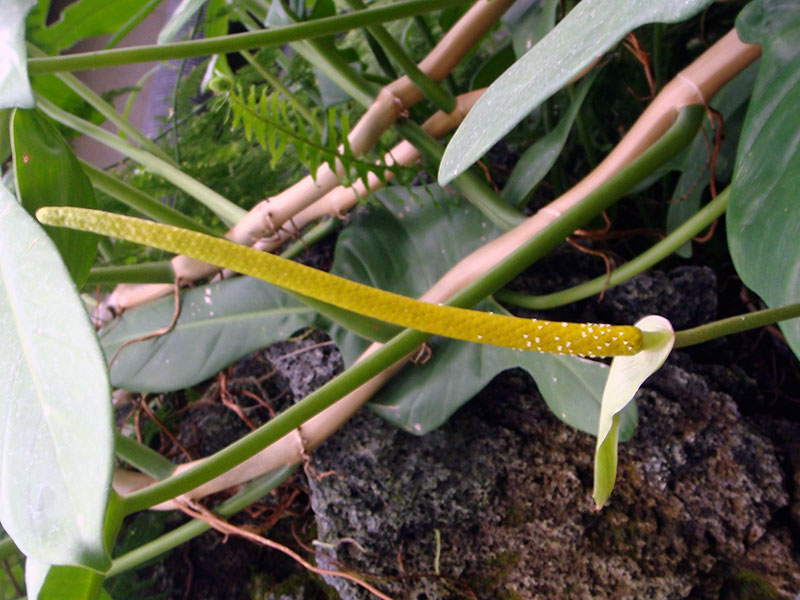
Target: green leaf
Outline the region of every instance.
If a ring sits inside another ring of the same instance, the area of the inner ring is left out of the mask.
[[[50,26],[34,30],[31,34],[31,40],[38,46],[47,52],[53,54],[70,47],[80,40],[93,36],[116,33],[128,20],[146,4],[148,0],[78,0],[65,8],[62,12],[59,20]]]
[[[477,102],[448,144],[439,169],[438,180],[443,186],[465,170],[527,115],[561,88],[632,30],[647,23],[680,21],[689,18],[710,4],[712,0],[688,0],[681,2],[665,2],[661,0],[583,0],[547,35],[501,76]]]
[[[160,45],[170,41],[179,34],[181,29],[194,17],[207,0],[182,0],[173,12],[170,18],[160,31],[157,40]]]
[[[0,109],[17,107],[30,108],[34,107],[34,100],[27,73],[27,55],[25,45],[25,23],[27,15],[35,5],[35,0],[4,0],[2,7],[2,20],[0,20]]]
[[[252,278],[237,278],[193,289],[181,294],[181,314],[174,328],[169,333],[150,340],[131,344],[120,352],[111,369],[111,381],[114,386],[140,392],[159,392],[180,389],[197,384],[248,353],[286,338],[315,321],[316,313],[269,284]],[[174,309],[174,298],[169,297],[127,311],[116,324],[111,325],[101,336],[102,347],[110,361],[122,344],[142,337],[166,326],[171,322]]]
[[[797,194],[800,177],[800,14],[800,1],[780,2],[759,0],[748,5],[737,18],[737,29],[744,42],[761,44],[762,56],[754,91],[748,110],[738,149],[727,219],[728,244],[735,267],[743,282],[761,297],[768,306],[775,307],[800,301],[800,246],[796,243],[800,232],[800,205]],[[796,356],[800,356],[800,319],[779,324]]]
[[[414,433],[423,434],[436,428],[487,384],[497,374],[512,367],[522,367],[533,376],[548,405],[557,417],[588,433],[596,434],[600,408],[600,394],[608,369],[602,364],[572,357],[541,354],[434,338],[431,342],[433,356],[423,365],[410,365],[375,396],[371,407],[385,419]],[[499,233],[473,207],[453,205],[447,192],[437,187],[394,190],[395,198],[384,190],[374,194],[381,204],[371,203],[356,215],[339,237],[332,272],[355,281],[415,297],[427,290],[456,262]],[[342,352],[347,365],[351,365],[368,343],[336,325],[327,328]],[[631,435],[635,422],[635,407],[626,413],[625,436]],[[505,310],[491,300],[478,307],[498,313]],[[413,199],[433,197],[432,202],[421,207]]]
[[[0,164],[2,164],[10,157],[11,153],[10,125],[12,113],[12,109],[2,109],[0,112]]]
[[[670,353],[674,344],[675,335],[669,320],[659,316],[646,316],[634,325],[644,332],[644,346],[642,351],[632,356],[618,356],[613,359],[603,393],[601,410],[597,433],[594,474],[594,486],[593,497],[598,508],[603,506],[613,490],[617,467],[617,447],[620,430],[621,412],[630,404],[636,393],[647,378],[660,368]]]
[[[2,467],[0,471],[0,521],[23,553],[48,564],[75,564],[103,570],[110,564],[103,542],[103,527],[114,459],[111,406],[105,364],[91,323],[51,240],[5,188],[0,185],[0,330],[4,333],[0,353],[0,443]]]
[[[556,10],[559,4],[558,0],[518,0],[503,16],[501,20],[510,28],[512,35],[512,42],[516,57],[520,57],[539,42],[555,25]]]
[[[51,566],[29,558],[26,562],[25,575],[28,600],[86,600],[95,599],[110,600],[110,596],[101,588],[105,578],[100,574],[82,567],[70,566]]]
[[[490,56],[475,72],[470,81],[469,89],[478,89],[488,87],[502,73],[513,64],[515,57],[513,46],[510,43]]]
[[[526,150],[517,162],[502,193],[503,199],[510,204],[518,207],[522,206],[532,193],[538,184],[550,170],[560,154],[586,96],[594,81],[599,71],[595,70],[592,74],[585,77],[578,86],[573,99],[568,109],[556,127]]]
[[[71,149],[48,119],[34,110],[15,109],[12,121],[12,142],[17,191],[17,195],[25,209],[32,215],[41,206],[75,206],[95,209],[96,204],[92,185],[77,160]],[[62,258],[74,280],[79,287],[83,284],[94,261],[98,239],[97,235],[48,227],[46,231],[58,248]]]

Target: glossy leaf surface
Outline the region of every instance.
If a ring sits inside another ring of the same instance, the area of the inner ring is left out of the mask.
[[[487,384],[497,374],[512,367],[521,367],[533,376],[550,409],[563,421],[595,435],[599,416],[600,396],[607,370],[603,364],[572,357],[545,354],[432,338],[432,357],[423,365],[409,365],[374,397],[371,407],[385,419],[413,433],[423,434],[436,428]],[[394,199],[386,192],[376,192],[383,205],[371,205],[354,217],[350,226],[339,236],[332,272],[353,280],[414,297],[419,296],[430,287],[453,265],[473,250],[498,234],[474,207],[454,205],[449,195],[436,185],[424,190],[394,192]],[[351,364],[368,343],[339,327],[331,326],[330,332],[342,351],[347,365]],[[631,436],[636,418],[635,407],[625,414],[624,436]],[[479,308],[501,314],[505,310],[492,301],[486,301]],[[448,233],[459,231],[457,236]]]
[[[113,463],[113,445],[111,407],[105,364],[92,327],[73,284],[47,235],[4,187],[0,185],[0,331],[4,332],[0,353],[0,481],[0,521],[23,553],[49,564],[80,564],[103,570],[109,565],[103,544],[103,526]]]
[[[0,109],[16,107],[32,108],[34,104],[33,94],[28,80],[27,65],[27,54],[25,46],[25,26],[26,16],[36,4],[35,0],[4,0],[0,5],[2,16],[0,23]]]
[[[771,308],[800,301],[800,203],[797,198],[800,181],[800,1],[759,1],[748,5],[737,18],[737,29],[743,41],[761,44],[762,55],[758,75],[739,144],[727,218],[728,243],[735,267],[743,282],[760,296]],[[779,324],[790,346],[796,355],[800,356],[800,320],[795,319]]]
[[[149,340],[130,344],[119,353],[111,368],[111,380],[114,386],[136,391],[149,392],[171,391],[197,384],[248,353],[291,336],[295,332],[311,324],[316,317],[316,313],[268,283],[249,278],[237,278],[189,290],[181,295],[181,314],[173,330],[166,334]],[[118,323],[111,324],[101,336],[102,346],[109,361],[123,344],[138,339],[170,324],[174,310],[174,297],[167,297],[125,312]]]
[[[446,184],[465,170],[527,115],[595,61],[600,55],[610,49],[630,31],[646,23],[679,21],[689,18],[710,4],[712,0],[683,0],[679,2],[665,2],[661,0],[583,0],[551,31],[498,79],[480,99],[456,132],[448,145],[439,169],[438,179],[440,184]]]
[[[71,149],[48,119],[35,110],[16,109],[14,113],[12,123],[12,141],[17,192],[23,206],[31,215],[41,206],[75,206],[93,209],[96,205],[94,192],[91,184]],[[96,235],[84,232],[72,231],[61,228],[47,227],[46,231],[56,245],[66,266],[78,286],[83,284],[94,261],[98,239]]]

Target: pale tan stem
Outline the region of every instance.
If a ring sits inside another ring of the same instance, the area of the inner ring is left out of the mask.
[[[278,195],[261,201],[226,234],[226,238],[237,243],[251,246],[258,240],[276,232],[295,215],[338,186],[343,173],[341,168],[337,174],[326,163],[317,170],[315,178],[307,176]],[[444,36],[419,65],[420,69],[436,81],[441,81],[511,5],[514,0],[478,0]],[[402,116],[407,115],[407,109],[423,97],[411,80],[404,76],[382,89],[371,106],[348,135],[348,141],[355,156],[361,156],[373,147],[384,132]],[[144,284],[136,286],[127,286],[115,292],[107,303],[118,312],[167,293],[160,284]],[[174,272],[181,282],[187,283],[213,275],[220,268],[183,256],[176,256],[172,261]]]
[[[261,240],[253,246],[260,250],[274,251],[288,240],[297,237],[303,229],[320,218],[327,215],[342,217],[370,192],[378,189],[385,183],[376,175],[370,172],[367,186],[361,179],[349,187],[340,186],[329,192],[315,202],[292,217],[277,234]],[[450,113],[439,111],[430,117],[421,127],[434,138],[441,137],[453,130],[460,124],[485,90],[485,88],[458,96],[455,110]],[[419,159],[421,153],[409,142],[403,141],[390,150],[384,157],[384,163],[388,166],[396,165],[409,166]],[[391,180],[395,175],[388,170],[385,174],[386,181]]]
[[[574,187],[514,229],[483,246],[458,263],[420,299],[435,303],[445,301],[501,261],[528,239],[536,234],[638,156],[665,132],[674,121],[681,107],[708,101],[724,84],[760,56],[760,47],[742,43],[732,30],[668,84],[646,110],[619,144],[596,169]],[[222,476],[192,491],[188,496],[194,499],[251,479],[280,466],[302,462],[309,452],[334,432],[390,378],[407,361],[406,357],[304,424],[298,433],[288,435]],[[115,488],[124,493],[149,484],[151,480],[147,476],[125,472],[115,477]],[[361,359],[379,349],[381,344],[372,344]],[[170,502],[157,508],[171,508]],[[177,467],[182,470],[194,463]]]

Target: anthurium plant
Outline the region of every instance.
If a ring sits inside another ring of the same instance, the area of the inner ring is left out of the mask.
[[[599,509],[613,497],[619,441],[632,437],[637,419],[633,399],[643,382],[678,348],[777,322],[790,349],[800,357],[800,205],[796,200],[800,161],[795,145],[800,127],[800,2],[756,0],[729,13],[734,28],[716,27],[714,42],[688,52],[668,52],[673,32],[695,27],[712,0],[675,3],[652,0],[403,0],[391,3],[323,0],[210,0],[181,2],[153,45],[121,48],[116,45],[159,4],[153,0],[76,0],[52,21],[48,0],[3,0],[0,46],[0,274],[0,382],[0,520],[7,537],[0,544],[1,558],[24,554],[27,598],[100,598],[108,581],[212,527],[228,532],[225,519],[264,496],[365,403],[396,426],[420,435],[435,429],[500,372],[516,366],[528,372],[555,416],[597,438],[593,497]],[[311,326],[325,331],[338,344],[348,368],[321,388],[215,454],[179,466],[117,429],[113,416],[111,388],[152,394],[193,387],[249,353]],[[693,238],[724,216],[730,255],[741,281],[763,300],[764,308],[679,332],[661,315],[632,315],[629,323],[580,323],[547,318],[547,310],[601,293],[676,253],[686,256]],[[223,158],[225,177],[207,181],[175,153],[138,132],[126,117],[72,74],[82,70],[204,56],[203,76],[177,82],[206,98],[182,123],[174,113],[168,129],[181,138],[209,114],[225,120],[226,143],[208,139],[197,165]],[[604,276],[543,297],[505,289],[519,274],[636,191],[655,184],[670,208],[644,217],[665,231],[663,239]],[[594,88],[621,90],[619,64],[630,70],[632,60],[651,94],[616,142],[589,104]],[[122,519],[139,511],[181,509],[196,520],[138,548],[114,555]],[[512,142],[522,129],[528,136],[502,190],[474,166],[498,141]],[[124,155],[132,170],[99,169],[76,158],[69,141],[78,132]],[[329,274],[291,261],[298,251],[340,230]],[[274,171],[298,179],[288,187],[258,190],[239,181]],[[77,41],[100,35],[110,36],[103,50],[65,54]],[[211,511],[198,503],[203,497],[245,483],[245,487]],[[153,197],[152,189],[169,189],[183,198],[177,209]],[[341,226],[349,211],[366,202],[371,210],[361,222]],[[130,242],[172,253],[170,261],[154,261]],[[411,372],[402,367],[425,347],[431,359]],[[114,313],[113,323],[94,323],[89,316]],[[579,166],[580,178],[566,173],[566,157]],[[651,37],[649,55],[638,43],[644,31]],[[521,307],[537,311],[537,318],[514,316]],[[423,170],[438,181],[420,186]],[[179,39],[189,23],[195,35]],[[361,581],[374,596],[386,595]]]

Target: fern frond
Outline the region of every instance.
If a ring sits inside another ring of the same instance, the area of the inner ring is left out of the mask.
[[[350,124],[346,113],[338,114],[334,107],[324,111],[314,108],[312,116],[323,121],[322,132],[318,131],[292,109],[290,104],[284,100],[276,93],[268,93],[266,87],[251,86],[245,90],[234,80],[226,76],[225,82],[215,81],[209,86],[227,106],[232,129],[242,128],[246,141],[255,140],[261,148],[270,153],[270,160],[272,169],[290,144],[294,147],[298,158],[313,176],[321,164],[327,164],[336,172],[340,166],[344,168],[344,185],[352,185],[358,178],[367,183],[369,173],[375,174],[383,183],[387,183],[387,170],[401,181],[407,181],[410,173],[416,173],[415,169],[398,165],[388,165],[383,161],[376,163],[355,156],[347,138],[350,132]]]

